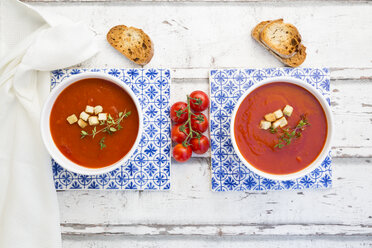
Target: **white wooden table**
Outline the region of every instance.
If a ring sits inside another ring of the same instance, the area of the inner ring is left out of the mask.
[[[239,67],[271,67],[283,66],[250,38],[250,30],[258,21],[282,17],[299,28],[309,55],[303,66],[326,66],[331,68],[332,106],[335,118],[336,133],[333,146],[334,164],[334,188],[324,191],[303,191],[248,193],[241,192],[213,193],[210,189],[210,158],[198,158],[184,164],[178,164],[173,161],[171,172],[172,189],[168,192],[104,191],[70,191],[58,192],[64,247],[246,247],[372,247],[372,30],[372,1],[342,1],[238,0],[210,1],[206,0],[172,1],[144,0],[140,1],[50,0],[27,0],[30,4],[43,10],[57,12],[77,21],[85,19],[97,33],[102,50],[97,56],[78,66],[85,67],[131,67],[135,66],[109,46],[105,39],[106,32],[117,23],[143,28],[151,37],[155,45],[155,55],[148,67],[168,67],[173,69],[172,99],[183,98],[185,93],[197,88],[208,91],[208,70],[212,68]]]

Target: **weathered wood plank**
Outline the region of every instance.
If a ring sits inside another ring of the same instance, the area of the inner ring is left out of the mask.
[[[372,39],[372,32],[367,32],[372,22],[372,3],[360,3],[350,4],[346,2],[302,1],[279,2],[275,1],[268,3],[216,3],[212,4],[198,3],[141,3],[135,2],[123,4],[113,3],[88,3],[84,4],[76,3],[63,4],[59,3],[32,3],[43,11],[53,11],[77,21],[82,20],[87,20],[90,26],[95,30],[101,51],[96,57],[80,65],[84,67],[135,67],[136,65],[129,61],[109,45],[105,39],[106,34],[110,27],[119,24],[124,24],[143,28],[151,37],[155,45],[155,54],[153,59],[146,67],[167,67],[175,69],[173,78],[208,78],[208,69],[234,67],[239,68],[256,67],[275,67],[283,65],[256,43],[250,36],[251,29],[261,20],[279,18],[285,13],[285,20],[295,24],[299,29],[302,35],[304,43],[307,47],[308,56],[303,66],[326,66],[332,68],[332,79],[356,79],[371,78],[372,72],[372,46],[365,45]]]
[[[370,68],[330,68],[330,74],[331,80],[359,80],[372,79],[372,67]],[[209,68],[172,68],[172,77],[175,79],[202,79],[209,78],[209,71],[215,67]],[[248,66],[244,68],[260,68],[256,66],[250,67]],[[234,68],[234,66],[230,67],[225,68]],[[218,67],[220,70],[224,68]]]
[[[55,2],[72,3],[77,3],[81,2],[86,3],[117,3],[138,2],[236,2],[242,2],[247,3],[254,2],[252,3],[259,2],[266,2],[264,3],[271,2],[280,2],[285,3],[287,2],[292,3],[296,1],[292,0],[274,0],[276,1],[270,0],[20,0],[23,2],[37,2],[46,3],[44,2],[51,3]],[[328,0],[328,2],[339,2],[356,3],[354,2],[361,3],[366,3],[369,1],[367,0]],[[299,0],[304,2],[307,0]]]
[[[86,247],[109,248],[122,248],[125,243],[125,247],[138,248],[159,248],[168,247],[187,248],[191,247],[196,248],[229,248],[233,247],[238,248],[246,247],[267,248],[289,247],[304,248],[323,248],[336,247],[340,248],[361,247],[370,247],[372,243],[371,238],[365,237],[344,237],[340,236],[334,237],[300,237],[292,236],[280,237],[276,236],[270,237],[266,236],[262,237],[256,237],[238,236],[234,237],[230,236],[225,236],[217,237],[213,236],[207,237],[201,237],[187,236],[183,237],[175,236],[159,236],[151,237],[144,236],[138,237],[122,236],[124,237],[100,236],[94,237],[90,236],[86,237],[82,236],[77,237],[64,235],[63,247],[76,248]]]
[[[168,192],[134,192],[112,191],[72,191],[58,192],[61,212],[62,230],[64,234],[75,235],[88,235],[105,234],[134,236],[149,235],[203,235],[218,236],[222,234],[227,235],[257,235],[278,236],[293,235],[314,236],[318,235],[339,236],[347,235],[372,236],[372,209],[368,207],[372,205],[372,194],[367,193],[372,187],[372,181],[370,177],[372,170],[371,161],[367,159],[334,159],[334,188],[327,190],[314,190],[271,192],[236,192],[214,193],[210,191],[210,172],[207,159],[193,159],[185,164],[173,163],[172,168],[172,189]]]
[[[251,223],[253,224],[237,223],[232,225],[226,224],[208,225],[208,224],[180,225],[160,225],[156,224],[152,225],[139,224],[131,225],[122,225],[118,224],[114,225],[103,224],[97,225],[87,225],[68,223],[70,224],[62,224],[62,230],[65,235],[76,235],[93,236],[97,235],[112,236],[161,236],[165,235],[174,236],[245,236],[285,236],[289,235],[298,236],[368,236],[372,235],[372,225],[322,224],[313,224],[309,223],[303,224],[267,224]]]

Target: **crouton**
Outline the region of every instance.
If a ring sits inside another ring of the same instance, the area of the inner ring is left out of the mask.
[[[280,118],[278,121],[280,121],[280,127],[283,127],[287,125],[288,123],[285,117]]]
[[[83,121],[87,121],[90,115],[83,111],[83,112],[80,113],[80,119],[85,120]]]
[[[103,111],[103,107],[99,105],[98,105],[94,107],[94,114],[97,115]]]
[[[67,119],[68,123],[72,125],[73,124],[77,122],[78,120],[75,114],[68,116]]]
[[[94,126],[99,124],[99,121],[97,116],[90,116],[89,119],[89,124],[90,126]]]
[[[281,109],[278,109],[278,110],[274,112],[274,114],[276,118],[277,119],[281,119],[279,118],[283,117],[283,113]]]
[[[262,120],[261,120],[260,124],[260,128],[266,130],[270,128],[271,126],[271,122],[266,121]]]
[[[272,128],[275,129],[279,127],[280,125],[280,121],[278,120],[272,123]]]
[[[283,127],[287,125],[288,123],[285,117],[283,117],[275,121],[272,125],[273,128],[275,129],[279,127]]]
[[[275,115],[272,113],[268,113],[270,114],[266,114],[264,117],[266,121],[271,122],[275,121],[276,119]]]
[[[94,107],[87,105],[85,109],[85,112],[89,114],[93,114],[94,112]]]
[[[290,117],[293,111],[293,107],[289,105],[286,105],[284,109],[283,110],[284,115],[288,116],[289,117]]]
[[[85,128],[87,125],[87,124],[84,120],[80,119],[78,120],[78,124],[81,128]]]
[[[98,120],[101,121],[106,121],[107,119],[107,113],[99,113],[98,116]]]

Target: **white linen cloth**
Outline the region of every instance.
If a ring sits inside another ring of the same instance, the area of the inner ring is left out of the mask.
[[[85,25],[81,23],[74,23],[64,18],[47,13],[41,13],[30,7],[15,0],[0,0],[0,7],[0,127],[0,248],[52,248],[61,246],[60,225],[57,199],[51,172],[50,159],[42,143],[39,124],[42,104],[49,91],[49,71],[74,65],[88,59],[98,51],[94,39],[94,33]]]

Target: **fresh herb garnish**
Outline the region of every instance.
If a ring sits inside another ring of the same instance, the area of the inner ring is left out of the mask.
[[[127,112],[121,112],[117,115],[119,116],[116,120],[110,115],[108,115],[107,120],[103,121],[100,121],[100,126],[105,126],[97,131],[96,127],[94,127],[90,133],[83,130],[80,132],[81,136],[81,140],[87,136],[91,136],[93,140],[97,134],[101,132],[103,133],[107,133],[111,135],[117,131],[122,129],[121,122],[122,122],[124,118],[126,118],[130,116],[131,112]],[[101,150],[106,147],[105,140],[105,136],[100,139],[99,143],[100,147]]]
[[[106,147],[106,144],[104,143],[105,139],[105,137],[102,137],[99,142],[100,148],[101,150]]]
[[[82,130],[81,133],[81,139],[85,138],[85,136],[89,135],[86,131]]]
[[[271,128],[270,126],[269,131],[273,134],[277,133],[277,130],[272,127]]]
[[[288,128],[282,129],[282,131],[278,138],[279,138],[278,142],[274,147],[274,148],[278,148],[280,149],[292,143],[293,139],[301,137],[302,133],[302,132],[305,128],[306,127],[310,125],[306,117],[306,115],[302,115],[300,120],[295,128]],[[278,130],[271,128],[268,130],[272,133],[276,133]]]

